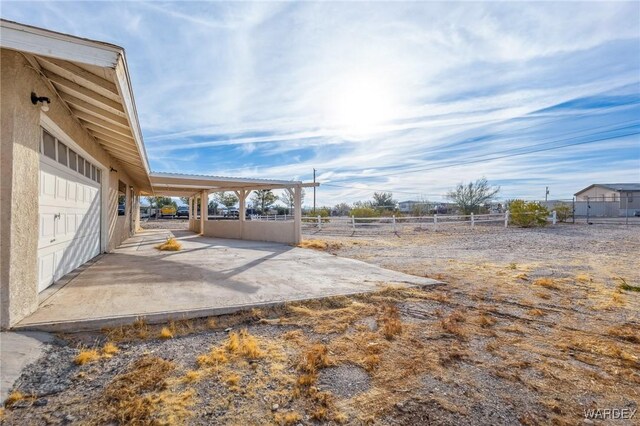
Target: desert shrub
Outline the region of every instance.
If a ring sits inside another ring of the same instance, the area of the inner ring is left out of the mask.
[[[569,204],[565,203],[560,203],[555,206],[554,208],[555,212],[556,210],[557,220],[561,222],[566,222],[572,215],[572,208]]]
[[[514,200],[509,204],[510,222],[517,226],[526,228],[540,226],[546,226],[549,213],[546,207],[537,202],[529,202],[522,200]]]
[[[381,213],[377,210],[369,207],[356,207],[358,208],[353,208],[351,211],[351,215],[357,217],[355,218],[359,218],[380,217]]]

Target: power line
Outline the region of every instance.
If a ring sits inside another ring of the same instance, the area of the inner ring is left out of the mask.
[[[532,153],[543,152],[566,147],[586,144],[638,134],[637,132],[621,135],[617,135],[610,137],[568,144],[560,145],[552,147],[516,153],[485,159],[479,159],[476,157],[485,157],[491,155],[499,154],[540,146],[577,139],[589,135],[582,135],[570,138],[562,139],[544,143],[531,145],[527,147],[512,148],[507,150],[499,151],[491,153],[477,155],[474,160],[460,162],[456,162],[439,166],[415,169],[369,176],[367,178],[385,177],[439,169],[453,167],[460,165],[471,164],[485,161],[489,161]],[[632,128],[637,126],[637,124],[593,133],[593,135]],[[334,180],[334,182],[341,182],[349,179]]]
[[[485,159],[479,159],[439,166],[417,170],[415,170],[404,172],[405,174],[418,172],[419,171],[428,171],[476,163],[486,161],[490,161],[535,153],[544,152],[567,147],[581,145],[598,142],[615,139],[628,136],[638,135],[640,132],[633,132],[622,135],[618,135],[602,138],[587,141],[583,141],[569,144],[527,151],[527,152],[516,153]],[[352,187],[342,186],[344,188],[348,188],[364,190],[368,189],[377,191],[377,189],[369,188]],[[367,178],[384,177],[394,174],[388,174],[386,175],[371,176]],[[322,186],[332,186],[341,187],[341,186],[327,183]],[[413,193],[410,194],[421,194],[417,192]],[[399,175],[403,173],[395,173]]]

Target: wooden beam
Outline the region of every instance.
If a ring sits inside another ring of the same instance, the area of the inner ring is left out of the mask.
[[[135,145],[135,141],[129,136],[114,132],[99,126],[94,125],[90,123],[84,123],[84,126],[88,129],[93,133],[100,134],[125,143]]]
[[[92,90],[115,101],[120,101],[120,97],[116,86],[113,82],[109,81],[90,72],[70,62],[48,57],[38,57],[38,61],[42,64],[43,68],[50,70],[83,86],[87,86]]]
[[[98,136],[94,134],[94,138],[106,148],[108,147],[116,149],[120,152],[128,154],[134,156],[139,157],[139,153],[135,152],[135,148],[124,146],[111,140],[106,139]]]
[[[87,122],[106,129],[124,136],[130,136],[131,134],[130,130],[128,127],[116,125],[108,121],[97,117],[79,110],[74,109],[73,114],[84,122]]]
[[[47,70],[43,70],[44,74],[60,91],[69,93],[89,103],[97,103],[101,108],[109,110],[116,114],[125,112],[120,102],[117,102],[101,95],[92,90],[78,84],[59,75]]]
[[[114,124],[124,126],[129,128],[128,120],[124,116],[124,114],[118,115],[101,108],[69,94],[63,93],[61,96],[65,102],[73,106],[73,108],[80,110],[87,113],[114,123]]]

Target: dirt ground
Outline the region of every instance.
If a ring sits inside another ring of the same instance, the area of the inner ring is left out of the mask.
[[[482,228],[416,232],[411,236],[387,236],[362,238],[313,236],[305,245],[412,274],[439,279],[447,285],[426,289],[387,288],[374,294],[292,304],[272,310],[255,310],[230,316],[150,326],[141,321],[133,325],[92,334],[62,336],[39,361],[26,368],[3,412],[5,424],[346,424],[415,425],[419,424],[474,425],[597,424],[602,421],[585,419],[585,409],[626,409],[627,415],[640,407],[640,233],[638,228],[563,225],[545,229]],[[640,424],[640,413],[632,419],[615,420],[615,424]]]

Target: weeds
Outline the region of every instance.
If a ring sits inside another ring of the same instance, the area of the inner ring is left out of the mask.
[[[96,361],[100,359],[101,357],[99,353],[96,349],[81,349],[74,359],[75,365],[82,365]]]
[[[228,352],[238,354],[250,359],[255,359],[263,356],[263,352],[260,350],[257,339],[253,336],[249,334],[247,330],[244,329],[239,332],[231,332],[225,344],[225,346]]]
[[[537,285],[545,288],[557,290],[559,289],[559,287],[555,281],[551,278],[545,277],[537,279],[532,284]]]
[[[625,279],[621,277],[616,278],[622,282],[619,284],[618,288],[622,290],[636,292],[640,292],[640,286],[636,286],[628,284]]]
[[[161,251],[178,251],[182,249],[182,244],[173,237],[170,237],[163,243],[155,246],[155,248]]]
[[[192,403],[194,392],[190,391],[179,392],[167,389],[168,385],[167,380],[175,370],[175,366],[172,362],[150,355],[145,355],[132,363],[125,373],[115,377],[105,388],[100,404],[100,420],[106,423],[115,422],[121,424],[169,424],[184,423],[183,419],[190,415],[189,407]]]
[[[381,317],[378,321],[382,323],[380,329],[381,327],[382,332],[386,339],[391,340],[397,335],[402,334],[402,324],[399,313],[398,308],[394,305],[387,305],[384,309]]]
[[[281,424],[279,425],[287,426],[295,424],[302,420],[302,416],[296,412],[290,412],[286,413],[280,413],[276,414],[275,419],[276,423]]]
[[[163,327],[160,332],[159,337],[162,339],[171,339],[174,337],[174,333],[171,329],[167,327]]]
[[[5,405],[6,407],[10,407],[17,403],[18,402],[28,397],[19,391],[14,391],[10,393],[8,397],[5,401]]]

